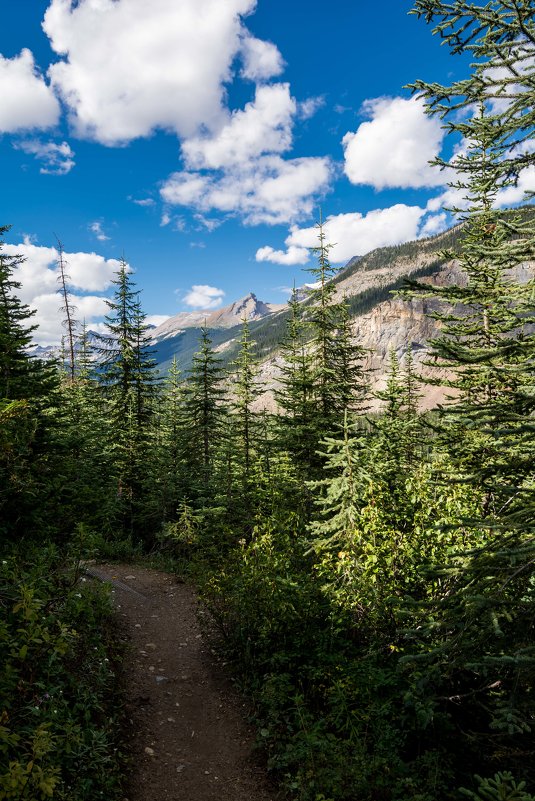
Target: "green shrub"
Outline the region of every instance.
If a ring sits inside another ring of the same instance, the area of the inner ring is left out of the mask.
[[[6,557],[0,565],[0,799],[60,799],[64,801],[93,801],[97,798],[113,799],[119,791],[119,721],[116,704],[117,680],[114,665],[119,656],[112,646],[110,622],[111,606],[109,592],[101,585],[96,586],[64,566],[52,550],[21,557]]]

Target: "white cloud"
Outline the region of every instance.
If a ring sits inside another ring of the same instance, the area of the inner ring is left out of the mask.
[[[193,285],[184,298],[184,302],[189,306],[196,309],[206,310],[216,308],[221,305],[225,293],[223,290],[207,285]]]
[[[34,341],[42,345],[55,345],[60,343],[62,338],[66,334],[62,322],[64,315],[61,308],[61,300],[55,292],[36,296],[29,302],[30,308],[35,309],[36,313],[31,320],[40,327],[33,334]],[[85,319],[87,324],[93,328],[98,328],[93,322],[95,318],[101,317],[109,311],[104,298],[96,296],[78,296],[71,293],[70,300],[74,310],[75,319],[81,321]]]
[[[201,128],[215,129],[224,117],[224,83],[231,78],[233,60],[243,46],[244,32],[241,17],[254,9],[256,0],[151,0],[78,0],[52,0],[44,18],[43,27],[55,52],[65,58],[48,68],[52,85],[70,109],[71,120],[78,135],[109,145],[119,144],[148,135],[157,128],[170,130],[185,138],[194,135]]]
[[[27,140],[13,143],[13,147],[26,153],[35,156],[35,158],[43,162],[43,166],[40,169],[40,173],[54,175],[67,175],[75,165],[74,153],[68,143],[64,141],[60,143],[48,142],[42,142],[38,140]]]
[[[325,100],[324,96],[317,96],[315,97],[311,97],[298,103],[298,116],[304,120],[308,119],[315,115],[318,110],[325,105]]]
[[[26,260],[14,270],[14,279],[21,282],[20,296],[26,304],[34,297],[57,288],[57,273],[56,264],[58,257],[57,248],[34,245],[27,237],[23,243],[15,245],[5,244],[2,250],[8,255],[21,254]],[[64,253],[64,260],[66,264],[66,271],[70,277],[70,285],[77,290],[92,292],[99,292],[108,289],[121,263],[114,259],[107,259],[95,253],[76,252],[78,253]]]
[[[380,190],[389,187],[416,188],[442,185],[447,181],[444,172],[427,163],[438,155],[444,136],[440,121],[425,114],[423,101],[417,97],[407,99],[397,98],[379,98],[366,101],[362,109],[373,118],[361,124],[355,133],[349,132],[343,138],[345,157],[345,173],[353,184],[368,184]]]
[[[182,153],[188,170],[227,168],[242,164],[265,153],[283,153],[291,147],[293,118],[296,112],[296,101],[291,97],[288,83],[257,87],[256,94],[254,102],[247,103],[244,109],[233,112],[229,120],[215,136],[191,138],[182,144]]]
[[[291,222],[311,213],[316,197],[327,192],[332,173],[330,159],[313,157],[284,160],[280,155],[291,148],[294,121],[298,112],[298,107],[286,82],[257,88],[254,101],[247,103],[244,109],[235,111],[217,133],[187,139],[181,147],[186,169],[170,175],[161,188],[161,195],[166,204],[193,207],[201,216],[213,211],[242,216],[247,224],[271,224]]]
[[[44,129],[52,127],[57,124],[60,114],[60,106],[52,91],[38,71],[35,65],[33,55],[29,49],[23,49],[19,55],[11,59],[6,59],[0,53],[0,133],[10,133],[32,129]]]
[[[140,198],[142,199],[129,198],[133,203],[142,207],[150,207],[155,205],[155,203],[154,199],[150,198]]]
[[[295,245],[289,245],[286,251],[276,250],[269,246],[265,246],[257,250],[255,258],[257,262],[268,261],[274,263],[286,265],[291,265],[304,264],[308,262],[310,257],[310,252],[308,248],[299,247]]]
[[[198,230],[204,228],[211,232],[217,229],[221,225],[223,221],[217,218],[208,218],[201,214],[195,214],[194,218],[199,225]]]
[[[357,255],[363,255],[378,247],[397,244],[417,238],[419,222],[425,214],[425,210],[417,206],[408,206],[404,204],[397,204],[391,207],[371,211],[364,215],[357,213],[348,213],[328,217],[324,224],[326,241],[332,245],[329,256],[333,263],[342,263]],[[305,263],[303,251],[316,246],[318,241],[318,232],[316,226],[305,228],[293,228],[285,241],[287,251],[276,251],[269,247],[260,249],[256,255],[257,261],[267,260],[278,263],[287,264]]]
[[[95,236],[99,241],[106,241],[110,239],[110,238],[104,231],[102,227],[102,222],[96,221],[89,224],[89,229]]]
[[[274,224],[291,222],[312,213],[316,197],[327,191],[333,169],[328,158],[305,158],[285,160],[275,155],[260,157],[219,176],[203,175],[196,173],[176,173],[170,176],[161,189],[162,198],[169,204],[191,206],[203,213],[213,211],[240,214],[248,224]]]
[[[8,256],[20,255],[26,260],[15,268],[13,274],[14,280],[19,281],[21,286],[17,293],[22,301],[38,312],[33,319],[40,326],[33,336],[36,342],[43,344],[57,344],[64,333],[61,323],[63,316],[60,310],[61,301],[57,293],[58,286],[57,279],[58,275],[57,266],[58,252],[56,248],[35,245],[29,236],[25,238],[22,244],[5,244],[2,251]],[[95,253],[76,252],[63,254],[70,285],[73,290],[71,294],[72,303],[76,307],[75,318],[80,321],[85,318],[89,325],[93,325],[94,318],[106,314],[108,310],[104,298],[91,294],[76,294],[102,292],[108,289],[120,265],[119,261],[105,258]]]
[[[516,186],[510,186],[499,191],[496,198],[495,207],[499,208],[503,208],[516,205],[525,201],[527,192],[535,192],[535,165],[531,165],[520,172]]]
[[[273,43],[257,39],[249,35],[245,35],[242,41],[242,53],[243,65],[242,76],[247,79],[257,82],[269,79],[279,75],[283,72],[285,64],[281,54],[277,47]]]
[[[187,229],[187,225],[186,220],[182,217],[176,217],[173,222],[172,230],[179,232],[185,232]]]
[[[171,175],[168,180],[164,183],[161,190],[161,194],[164,201],[172,205],[178,205],[187,206],[200,204],[200,200],[207,192],[212,182],[208,176],[185,172],[179,173],[178,172]],[[162,218],[162,225],[168,224],[170,220],[170,216],[166,211]]]
[[[433,236],[445,230],[448,226],[448,218],[446,213],[441,213],[428,216],[419,232],[419,238],[424,238]]]

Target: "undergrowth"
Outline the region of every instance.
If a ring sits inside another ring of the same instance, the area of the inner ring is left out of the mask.
[[[76,567],[68,567],[53,547],[8,554],[0,563],[0,798],[34,801],[51,798],[61,801],[94,801],[99,798],[109,801],[119,797],[123,757],[120,747],[120,696],[117,677],[121,654],[112,633],[110,596],[108,588],[90,582],[80,575]]]

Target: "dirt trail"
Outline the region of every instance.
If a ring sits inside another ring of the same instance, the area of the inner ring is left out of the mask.
[[[197,621],[195,596],[191,588],[170,575],[130,565],[97,565],[87,570],[97,578],[111,582],[118,615],[133,649],[126,670],[127,692],[127,717],[130,727],[130,749],[133,755],[132,773],[127,783],[125,801],[275,801],[276,795],[268,786],[263,771],[256,766],[251,756],[252,734],[244,722],[242,705],[225,678],[219,674],[213,658],[203,640]]]

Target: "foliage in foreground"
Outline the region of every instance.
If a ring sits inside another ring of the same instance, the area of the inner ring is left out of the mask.
[[[54,551],[41,549],[5,556],[0,565],[0,605],[3,613],[0,622],[0,799],[39,801],[50,798],[66,801],[93,801],[100,798],[110,801],[119,795],[120,763],[119,742],[120,706],[115,668],[119,653],[111,635],[111,607],[109,594],[104,587],[88,583],[73,569],[67,568]]]

